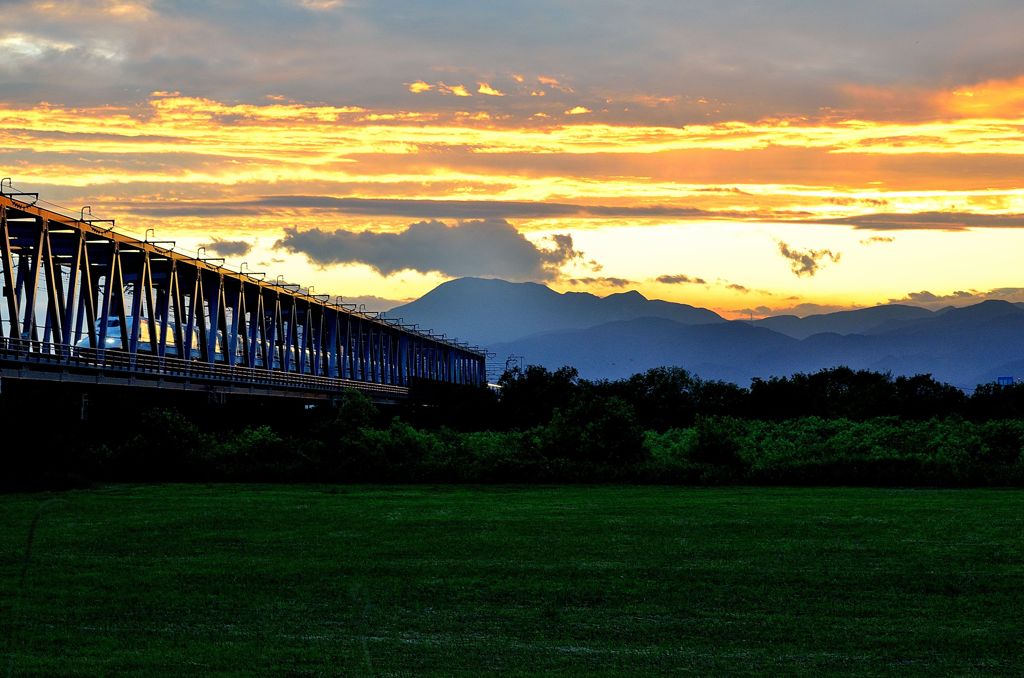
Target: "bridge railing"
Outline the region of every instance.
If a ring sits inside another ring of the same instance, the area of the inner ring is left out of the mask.
[[[30,365],[50,365],[56,368],[85,370],[97,373],[112,371],[161,377],[179,381],[197,381],[235,385],[248,385],[257,387],[338,392],[348,388],[381,395],[406,396],[409,392],[407,387],[315,375],[276,371],[226,364],[126,352],[119,349],[98,349],[70,346],[63,344],[5,337],[0,337],[0,361]]]

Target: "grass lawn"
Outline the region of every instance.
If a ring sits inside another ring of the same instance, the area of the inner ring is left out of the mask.
[[[1024,669],[1024,492],[1003,490],[701,489],[651,487],[432,487],[198,486],[121,486],[49,495],[0,495],[0,647],[4,673],[57,675],[256,673],[403,675],[418,673],[479,675],[491,672],[605,675],[689,673],[1016,674]],[[28,528],[37,514],[38,524],[22,586]]]

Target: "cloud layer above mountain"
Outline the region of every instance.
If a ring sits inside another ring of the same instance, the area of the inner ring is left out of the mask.
[[[401,271],[438,272],[451,277],[474,276],[488,276],[520,281],[547,280],[555,277],[560,266],[582,258],[583,254],[574,248],[571,236],[559,234],[550,237],[550,248],[542,248],[529,241],[508,222],[498,219],[464,221],[450,224],[438,221],[423,221],[415,223],[396,233],[364,232],[285,229],[285,237],[276,244],[276,248],[306,255],[312,261],[322,266],[337,264],[364,264],[384,275],[390,275]]]

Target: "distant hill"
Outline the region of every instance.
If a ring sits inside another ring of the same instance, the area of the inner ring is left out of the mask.
[[[585,378],[620,378],[657,366],[678,365],[704,377],[746,384],[753,377],[779,376],[841,365],[904,374],[932,373],[936,378],[967,388],[1000,376],[1024,377],[1024,304],[994,301],[936,311],[898,304],[804,317],[780,316],[752,322],[726,320],[710,310],[646,298],[634,291],[600,297],[587,293],[559,293],[536,283],[515,283],[491,279],[463,278],[442,284],[418,300],[392,310],[387,314],[491,349],[501,365],[507,355],[522,355],[528,363],[552,367],[574,365]]]
[[[792,315],[774,316],[758,320],[753,323],[798,339],[803,339],[816,334],[827,332],[842,334],[867,334],[894,329],[915,321],[926,319],[934,315],[932,311],[919,307],[893,304],[868,308],[807,316],[802,318]]]
[[[538,333],[558,330],[587,328],[609,322],[644,317],[660,317],[684,324],[725,323],[724,319],[712,311],[683,304],[647,299],[638,292],[632,291],[601,297],[592,294],[571,292],[559,293],[537,283],[514,283],[496,279],[462,278],[444,283],[414,302],[393,309],[387,313],[387,317],[401,317],[406,321],[481,345],[503,342]]]
[[[755,354],[773,351],[785,352],[799,345],[799,341],[766,328],[756,327],[744,322],[728,322],[700,325],[686,325],[663,318],[641,318],[607,323],[593,328],[566,330],[530,336],[512,342],[492,344],[489,348],[500,358],[512,354],[524,356],[528,364],[541,364],[553,369],[565,365],[573,365],[586,378],[623,378],[650,368],[665,365],[679,365],[703,376],[743,383],[760,374]]]
[[[945,322],[975,324],[983,319],[1015,314],[1017,310],[1024,311],[1024,303],[1013,303],[1000,300],[989,300],[965,307],[948,307],[935,311],[913,306],[894,304],[840,312],[814,315],[798,318],[794,316],[779,316],[766,318],[755,322],[769,328],[800,339],[816,334],[829,332],[846,335],[851,334],[883,334],[904,329],[911,331],[916,327],[928,327],[930,321],[952,312]]]
[[[1024,310],[1012,303],[991,301],[969,307],[942,311],[898,329],[876,334],[855,334],[821,333],[799,340],[768,328],[741,321],[691,326],[653,317],[610,323],[587,329],[553,332],[489,346],[499,357],[510,354],[525,355],[526,361],[554,368],[568,364],[577,367],[586,378],[619,378],[657,366],[679,365],[705,378],[722,379],[746,385],[752,377],[781,376],[841,365],[907,375],[930,373],[941,380],[966,388],[1006,375],[1024,376]]]
[[[989,321],[1009,316],[1019,316],[1024,314],[1024,308],[1017,304],[1000,300],[988,300],[970,306],[960,307],[948,307],[937,312],[931,317],[903,323],[900,327],[891,329],[895,333],[913,334],[923,328],[937,328],[969,330]]]

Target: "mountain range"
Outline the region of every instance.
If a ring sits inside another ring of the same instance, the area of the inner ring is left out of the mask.
[[[513,283],[498,279],[460,278],[442,284],[416,301],[394,308],[386,314],[390,317],[401,317],[406,321],[484,346],[516,339],[541,332],[590,327],[609,322],[647,317],[665,318],[685,324],[724,323],[725,319],[712,311],[683,304],[647,299],[636,290],[602,297],[588,293],[558,292],[538,283]]]
[[[933,310],[897,304],[803,317],[777,316],[754,321],[728,321],[714,312],[684,304],[648,299],[634,291],[600,297],[586,293],[559,293],[536,283],[515,283],[490,279],[464,278],[442,284],[418,300],[392,310],[388,314],[486,347],[495,354],[500,369],[508,355],[523,356],[526,362],[554,368],[572,364],[586,379],[622,378],[653,367],[676,364],[707,379],[722,379],[746,385],[754,377],[781,376],[842,365],[906,375],[929,373],[941,380],[967,389],[1002,376],[1024,376],[1024,305],[991,299],[971,306]]]

